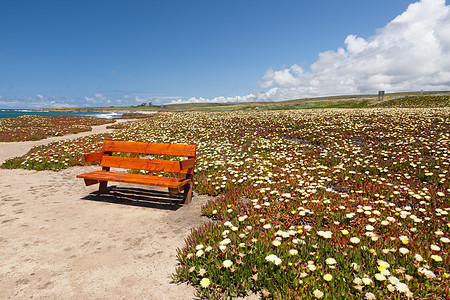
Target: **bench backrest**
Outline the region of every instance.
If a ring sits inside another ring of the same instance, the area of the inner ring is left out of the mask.
[[[103,167],[109,167],[130,169],[162,172],[166,172],[186,174],[193,174],[193,168],[195,161],[196,149],[196,145],[153,143],[134,142],[112,141],[104,141],[102,149],[103,151],[98,157],[101,161],[100,165]],[[189,159],[181,161],[160,160],[140,158],[113,156],[111,156],[111,152],[136,153],[141,154],[179,156],[188,157]]]
[[[132,142],[120,141],[104,141],[102,149],[104,152],[108,151],[115,152],[138,153],[142,154],[157,155],[183,156],[188,157],[196,157],[196,148],[197,146],[193,144],[189,145],[181,144],[157,143]]]

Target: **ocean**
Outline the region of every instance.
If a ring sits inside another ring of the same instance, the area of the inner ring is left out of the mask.
[[[52,116],[86,116],[102,118],[120,118],[122,115],[122,113],[114,112],[81,112],[77,111],[69,112],[63,111],[65,112],[51,111],[36,111],[24,109],[0,109],[0,119],[4,118],[8,118],[17,117],[24,115]]]

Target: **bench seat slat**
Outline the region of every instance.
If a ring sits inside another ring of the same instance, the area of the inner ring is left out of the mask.
[[[100,166],[107,167],[121,168],[128,169],[141,170],[161,172],[166,172],[186,174],[188,171],[187,169],[183,170],[180,169],[180,161],[158,160],[126,157],[108,156],[103,156]]]
[[[155,155],[168,155],[177,156],[196,157],[196,145],[192,144],[192,145],[179,144],[157,143],[134,142],[116,141],[104,141],[102,149],[104,151],[120,152],[135,153],[150,154]]]
[[[190,182],[190,179],[176,178],[163,177],[144,175],[124,173],[120,173],[107,171],[93,171],[93,172],[77,175],[78,178],[82,178],[86,179],[90,181],[93,180],[100,182],[101,181],[110,181],[132,183],[148,185],[166,187],[173,189],[177,189],[181,187]]]

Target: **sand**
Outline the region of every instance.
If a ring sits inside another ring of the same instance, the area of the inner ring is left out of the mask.
[[[209,220],[201,215],[201,207],[209,198],[195,193],[190,204],[185,206],[177,204],[169,197],[166,189],[112,182],[108,185],[112,188],[109,194],[104,196],[96,196],[97,185],[86,187],[82,179],[77,179],[75,175],[99,169],[98,165],[70,168],[59,172],[47,171],[9,170],[0,169],[0,299],[143,299],[195,299],[195,289],[189,285],[172,283],[171,276],[177,267],[176,249],[182,247],[191,229]],[[86,135],[108,131],[105,125],[94,127],[94,131],[61,137],[54,137],[39,141],[6,143],[0,143],[0,163],[8,158],[25,154],[31,147],[49,143],[56,140],[80,137]]]

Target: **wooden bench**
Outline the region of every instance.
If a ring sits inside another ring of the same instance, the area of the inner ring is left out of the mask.
[[[85,160],[88,162],[100,161],[101,170],[77,175],[77,178],[83,178],[87,186],[99,183],[99,194],[107,193],[107,182],[110,181],[131,183],[149,185],[154,186],[167,187],[171,196],[184,191],[183,201],[185,205],[190,202],[191,198],[193,183],[194,167],[196,160],[196,145],[154,143],[111,141],[103,141],[102,152],[85,154]],[[116,172],[111,171],[110,168],[117,168],[185,174],[182,178],[166,177]],[[125,157],[112,155],[115,153],[135,153],[133,154],[176,156],[188,157],[188,159],[178,161],[149,159],[137,157]]]

